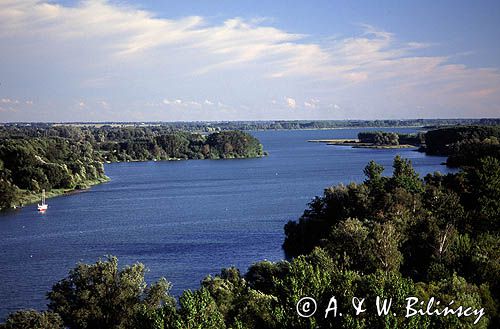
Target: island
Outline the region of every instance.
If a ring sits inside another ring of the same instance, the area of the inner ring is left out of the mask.
[[[392,132],[374,131],[370,131],[368,132],[360,132],[357,139],[332,139],[308,140],[308,142],[313,142],[324,143],[331,145],[349,146],[355,148],[389,149],[411,148],[420,147],[423,142],[423,133],[405,134]]]

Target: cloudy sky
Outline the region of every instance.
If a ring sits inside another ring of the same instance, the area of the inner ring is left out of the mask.
[[[235,0],[109,1],[102,0],[63,1],[0,0],[0,121],[153,121],[194,120],[336,119],[500,117],[500,1],[407,1],[239,1]]]

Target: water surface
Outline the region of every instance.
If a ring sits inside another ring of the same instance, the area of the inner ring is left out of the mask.
[[[201,279],[208,274],[218,273],[221,268],[235,265],[244,272],[254,262],[266,259],[274,261],[282,259],[283,225],[289,220],[295,220],[301,215],[308,202],[330,185],[362,180],[362,168],[372,159],[390,169],[393,157],[398,154],[411,159],[417,171],[422,174],[436,171],[447,172],[446,167],[440,165],[446,158],[427,156],[409,149],[389,150],[358,149],[305,142],[310,139],[343,138],[355,138],[360,129],[283,131],[252,132],[263,144],[270,156],[264,158],[227,160],[202,160],[108,164],[104,167],[112,182],[93,187],[87,191],[50,199],[48,211],[43,215],[36,212],[36,206],[31,205],[19,210],[0,215],[0,318],[13,311],[23,308],[44,309],[46,304],[45,293],[79,261],[94,262],[103,255],[110,254],[118,256],[121,265],[143,262],[149,269],[146,279],[150,282],[163,276],[173,283],[173,293],[177,295],[184,289],[197,288]],[[412,132],[412,129],[390,129],[391,131]]]

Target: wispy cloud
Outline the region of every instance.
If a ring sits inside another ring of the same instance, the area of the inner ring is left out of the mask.
[[[108,119],[132,119],[139,106],[169,90],[171,95],[181,95],[181,98],[166,98],[155,103],[171,107],[172,111],[164,112],[164,119],[175,118],[175,109],[208,107],[226,103],[235,104],[234,108],[244,109],[244,115],[254,112],[256,119],[286,114],[293,111],[264,113],[259,109],[269,104],[269,98],[278,99],[269,109],[325,109],[324,115],[327,119],[331,113],[325,104],[349,104],[354,116],[383,117],[388,115],[412,116],[415,101],[424,106],[418,116],[454,116],[489,116],[499,112],[500,96],[500,73],[498,68],[472,68],[451,62],[448,56],[416,55],[434,46],[424,41],[401,42],[395,34],[367,24],[359,24],[360,34],[355,37],[335,37],[323,42],[311,42],[301,33],[291,33],[273,26],[273,20],[233,18],[214,24],[199,16],[168,19],[130,5],[99,0],[84,1],[70,7],[48,2],[29,0],[16,1],[5,0],[0,3],[0,48],[2,55],[0,66],[1,76],[12,80],[13,91],[31,80],[44,101],[49,103],[55,89],[72,100],[81,95],[97,104],[111,94],[115,95],[113,103],[120,104],[123,116]],[[61,110],[52,117],[73,116]],[[19,67],[20,71],[13,75],[11,67]],[[100,103],[101,108],[109,108],[109,104]],[[64,108],[64,101],[60,101],[59,108]],[[42,106],[37,102],[29,107]],[[303,111],[304,117],[312,111]],[[271,96],[268,90],[276,90]]]

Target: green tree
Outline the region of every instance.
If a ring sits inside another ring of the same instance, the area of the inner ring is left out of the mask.
[[[337,260],[347,268],[352,269],[361,270],[366,272],[372,270],[372,262],[369,247],[370,244],[369,239],[370,230],[360,221],[357,218],[353,219],[349,218],[334,227],[328,241],[326,248],[332,257]]]
[[[375,267],[383,270],[386,272],[392,271],[394,272],[398,271],[402,261],[402,255],[399,249],[401,238],[401,234],[391,222],[386,222],[384,223],[375,223],[373,230],[373,238],[370,245],[370,251],[375,259]]]
[[[18,197],[18,192],[16,187],[12,185],[9,181],[0,178],[0,210],[5,209],[11,208],[12,207],[16,204]]]
[[[423,183],[419,176],[415,171],[412,165],[410,160],[401,158],[398,154],[394,159],[393,164],[393,177],[391,178],[391,182],[393,187],[398,187],[403,188],[408,191],[412,193],[419,193],[423,191]]]
[[[485,296],[482,292],[482,288],[467,282],[464,278],[454,275],[452,277],[435,282],[417,284],[417,295],[422,300],[428,300],[433,297],[441,302],[441,305],[448,305],[452,300],[454,301],[453,308],[461,306],[468,307],[479,310],[487,303]],[[485,314],[478,323],[474,325],[475,317],[440,316],[429,317],[430,323],[430,328],[488,328],[490,314]]]
[[[6,320],[4,324],[0,324],[0,329],[64,329],[63,322],[60,316],[56,313],[45,311],[47,312],[40,312],[33,310],[23,310],[10,314]]]
[[[192,291],[185,291],[179,299],[180,308],[178,312],[179,313],[179,317],[176,323],[177,328],[182,329],[221,329],[226,328],[223,315],[219,310],[217,305],[210,293],[206,288],[201,288],[200,290]]]
[[[478,166],[471,168],[467,170],[467,177],[471,185],[472,197],[478,213],[480,222],[474,227],[483,231],[493,230],[498,231],[500,228],[500,160],[492,157],[487,157],[480,160]]]
[[[142,314],[159,309],[166,303],[172,304],[172,298],[168,294],[171,285],[165,280],[161,279],[155,284],[148,287],[144,280],[145,266],[139,263],[119,270],[117,258],[110,256],[105,261],[100,260],[93,265],[79,264],[69,273],[68,277],[56,283],[48,294],[49,304],[49,309],[59,314],[64,321],[65,325],[71,328],[130,328],[138,314]]]

